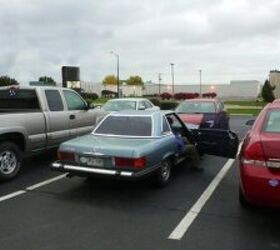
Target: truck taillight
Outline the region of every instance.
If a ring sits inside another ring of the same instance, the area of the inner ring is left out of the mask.
[[[115,160],[115,166],[118,167],[132,167],[136,169],[141,169],[145,167],[146,165],[146,159],[145,157],[137,158],[130,158],[116,157]]]
[[[58,149],[57,154],[57,156],[59,160],[68,161],[74,161],[75,159],[75,154],[73,152],[59,151]]]

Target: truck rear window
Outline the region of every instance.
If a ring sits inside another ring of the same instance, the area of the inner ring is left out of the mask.
[[[3,89],[5,90],[0,90],[0,111],[14,111],[12,112],[21,111],[36,111],[40,110],[39,102],[36,94],[35,90],[17,89]]]

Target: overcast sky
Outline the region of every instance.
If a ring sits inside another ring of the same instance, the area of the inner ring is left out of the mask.
[[[116,58],[108,52],[112,50],[120,55],[120,75],[122,80],[131,75],[140,75],[146,81],[151,80],[157,82],[158,72],[162,73],[163,82],[171,83],[170,62],[175,63],[175,83],[194,83],[199,82],[199,69],[202,69],[202,76],[203,82],[214,83],[223,83],[238,79],[254,79],[262,81],[267,77],[270,69],[278,68],[280,63],[280,27],[279,22],[280,0],[202,0],[102,0],[47,0],[0,0],[0,75],[8,75],[15,78],[24,83],[35,80],[42,75],[52,76],[56,81],[61,82],[61,75],[60,70],[62,65],[81,66],[81,80],[96,82],[101,81],[105,75],[116,73]]]

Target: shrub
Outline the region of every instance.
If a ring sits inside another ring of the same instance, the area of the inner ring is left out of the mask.
[[[101,95],[104,97],[117,97],[117,92],[112,91],[108,90],[102,90]]]
[[[160,96],[163,100],[167,99],[168,100],[172,98],[172,94],[168,93],[169,92],[165,92],[161,94],[160,95]]]
[[[81,94],[84,99],[88,99],[95,100],[99,98],[99,96],[95,93],[88,93],[86,92]]]
[[[218,95],[214,92],[207,92],[209,93],[204,93],[203,92],[202,97],[207,98],[214,98]]]
[[[196,93],[180,92],[178,94],[177,92],[174,96],[174,97],[176,100],[180,100],[191,99],[199,97],[199,95],[200,94]]]
[[[176,108],[178,104],[178,102],[174,101],[161,101],[160,104],[160,108],[163,110],[172,110]]]
[[[160,105],[160,100],[157,98],[149,98],[150,101],[156,106],[160,107],[161,103]]]

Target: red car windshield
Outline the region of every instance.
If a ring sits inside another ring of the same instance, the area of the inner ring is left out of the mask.
[[[176,112],[181,113],[215,113],[215,104],[211,102],[183,102],[177,107]]]

